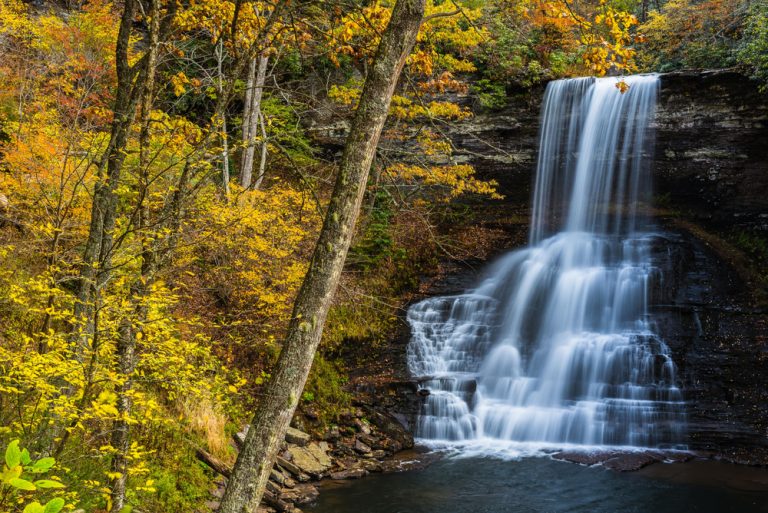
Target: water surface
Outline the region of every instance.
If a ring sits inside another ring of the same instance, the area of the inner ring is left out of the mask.
[[[597,467],[586,467],[540,457],[511,461],[471,458],[449,458],[441,460],[422,470],[368,477],[362,480],[323,487],[318,505],[308,510],[314,513],[601,513],[768,513],[768,471],[708,461],[679,464],[658,464],[634,473],[620,473]]]

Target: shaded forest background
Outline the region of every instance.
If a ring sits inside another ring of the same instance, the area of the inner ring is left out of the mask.
[[[60,2],[0,1],[0,448],[8,447],[0,492],[1,511],[23,511],[32,502],[109,511],[116,488],[143,511],[201,511],[215,475],[194,457],[198,447],[228,463],[236,456],[229,442],[265,389],[332,190],[338,147],[327,141],[343,139],[392,5],[386,1],[341,0],[280,2],[197,0],[179,3],[151,0]],[[493,233],[472,228],[474,204],[501,200],[495,183],[477,178],[472,167],[454,158],[445,128],[478,112],[503,108],[508,97],[560,77],[612,74],[621,93],[623,73],[734,67],[768,84],[768,2],[752,0],[489,0],[431,0],[417,45],[407,63],[371,175],[364,212],[300,408],[316,421],[310,430],[332,425],[351,406],[347,372],[397,333],[401,309],[415,293],[421,277],[437,272],[441,257],[472,259],[493,251]]]

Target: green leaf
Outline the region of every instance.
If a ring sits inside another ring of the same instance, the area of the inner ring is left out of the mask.
[[[65,488],[66,486],[62,483],[58,481],[52,480],[38,480],[33,483],[38,488]]]
[[[38,502],[34,502],[29,504],[24,508],[23,513],[45,513],[45,508]]]
[[[59,513],[63,508],[65,504],[64,499],[60,498],[54,498],[49,501],[45,506],[44,513]]]
[[[17,466],[9,469],[2,473],[0,477],[4,483],[9,483],[13,479],[20,477],[23,470],[21,465]]]
[[[8,468],[13,468],[19,465],[21,461],[21,457],[22,453],[18,446],[19,444],[19,440],[13,440],[8,446],[5,453],[5,461]]]
[[[36,486],[31,482],[21,478],[13,478],[8,483],[12,486],[18,489],[26,491],[32,491],[36,490]]]
[[[30,470],[34,472],[45,472],[51,468],[55,463],[55,459],[51,457],[47,457],[39,460],[35,462]]]
[[[26,448],[22,450],[21,455],[21,464],[24,465],[29,465],[32,461],[28,450]]]

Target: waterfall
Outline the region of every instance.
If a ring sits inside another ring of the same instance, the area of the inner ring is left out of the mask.
[[[684,448],[685,408],[669,348],[655,332],[649,309],[653,284],[663,279],[651,257],[656,237],[638,206],[650,200],[649,157],[654,145],[650,126],[658,92],[657,76],[626,77],[629,89],[624,95],[615,87],[616,78],[558,80],[548,85],[542,109],[542,124],[529,247],[508,254],[489,268],[476,288],[457,296],[431,298],[413,305],[407,313],[413,335],[407,349],[409,370],[430,393],[423,404],[416,433],[421,440],[460,443],[481,442],[492,447],[512,442],[548,446],[572,445]]]

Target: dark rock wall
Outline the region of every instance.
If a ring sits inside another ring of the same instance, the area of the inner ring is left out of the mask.
[[[759,229],[768,234],[768,94],[761,94],[754,82],[737,73],[726,71],[699,73],[672,73],[661,76],[661,92],[656,119],[657,146],[654,169],[657,191],[666,195],[671,207],[685,211],[686,215],[721,229]]]
[[[661,212],[657,220],[665,235],[656,261],[666,268],[654,308],[659,331],[673,352],[689,405],[689,445],[695,449],[708,451],[732,461],[768,464],[768,312],[756,305],[742,274],[732,268],[720,249],[699,238],[702,232],[725,234],[734,230],[751,230],[768,235],[768,95],[760,94],[754,81],[731,71],[667,73],[661,76],[661,90],[654,127],[656,135],[654,170],[655,197]],[[529,207],[538,143],[539,111],[543,91],[535,90],[524,95],[510,97],[508,107],[496,113],[481,113],[468,122],[450,129],[459,159],[474,164],[481,178],[497,180],[506,199],[491,215],[502,215],[509,210]]]

